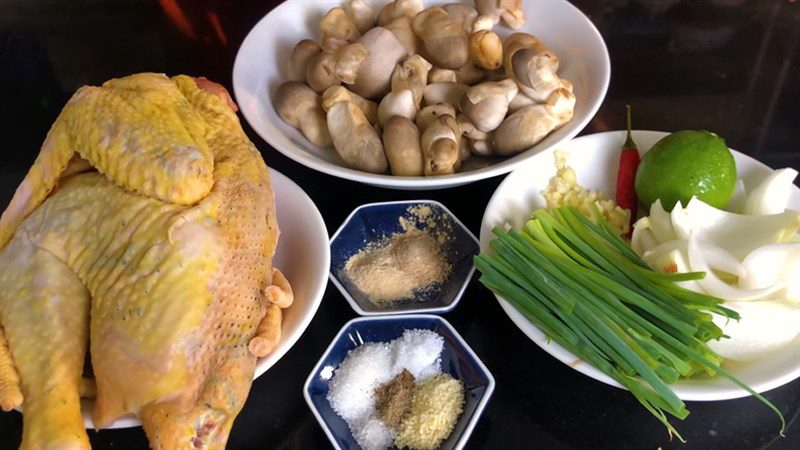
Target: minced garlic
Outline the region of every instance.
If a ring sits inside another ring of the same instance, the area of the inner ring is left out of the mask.
[[[401,449],[405,447],[415,450],[435,450],[449,436],[463,410],[464,398],[464,388],[462,382],[453,378],[447,374],[442,373],[432,377],[421,383],[415,388],[412,396],[411,405],[401,422],[394,441],[395,445]]]
[[[619,207],[613,199],[609,199],[603,192],[596,190],[589,190],[578,184],[574,170],[566,164],[568,154],[557,150],[554,154],[557,172],[555,176],[550,179],[547,189],[540,192],[545,199],[549,210],[563,206],[570,205],[576,207],[584,215],[590,218],[594,216],[590,208],[591,204],[595,204],[603,216],[613,229],[620,234],[627,234],[629,230],[630,211]]]

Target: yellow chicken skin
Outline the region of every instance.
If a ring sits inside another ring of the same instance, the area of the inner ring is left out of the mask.
[[[24,403],[23,449],[80,449],[89,447],[80,411],[79,392],[86,388],[81,376],[87,341],[96,384],[94,422],[99,428],[130,412],[139,415],[153,449],[222,449],[249,390],[257,357],[270,353],[280,337],[281,310],[293,302],[289,282],[271,265],[278,237],[273,196],[265,163],[242,130],[224,89],[204,79],[141,73],[77,91],[50,130],[42,151],[0,220],[0,404],[6,410]]]

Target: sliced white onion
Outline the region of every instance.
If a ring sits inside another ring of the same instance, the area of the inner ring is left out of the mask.
[[[709,242],[727,250],[736,257],[743,260],[749,253],[761,246],[786,241],[793,238],[800,225],[800,216],[797,212],[788,210],[779,214],[756,216],[730,213],[713,207],[693,197],[688,205],[678,213],[673,209],[673,222],[676,230],[680,228],[691,231],[699,241]]]
[[[631,237],[631,248],[637,255],[642,256],[646,249],[644,248],[642,240],[642,235],[645,231],[649,231],[650,222],[648,217],[642,217],[633,224],[633,229]]]
[[[670,215],[670,219],[672,223],[673,229],[678,239],[688,240],[689,235],[691,232],[694,225],[688,218],[684,209],[681,203],[677,203]]]
[[[672,225],[672,221],[668,212],[664,210],[660,200],[656,200],[650,208],[650,217],[651,228],[654,238],[660,243],[676,239],[676,235]]]
[[[704,290],[711,295],[730,301],[749,301],[767,298],[770,295],[782,289],[783,285],[779,283],[766,288],[749,290],[737,288],[726,283],[722,280],[714,273],[704,257],[698,245],[698,238],[693,232],[689,237],[687,249],[688,260],[689,266],[692,271],[702,271],[707,273],[704,278],[697,281]]]
[[[686,240],[676,239],[661,243],[654,247],[646,251],[642,257],[642,259],[652,258],[656,258],[667,252],[675,250],[686,251]]]
[[[718,272],[723,272],[739,277],[744,273],[744,270],[742,262],[725,249],[707,242],[697,242],[699,247],[705,260],[709,267]]]
[[[653,235],[652,231],[649,229],[642,229],[639,233],[637,237],[638,245],[642,253],[639,253],[639,257],[640,256],[649,249],[656,247],[658,243]]]
[[[642,258],[649,266],[655,270],[667,273],[685,273],[690,271],[686,256],[685,245],[683,249],[665,247],[664,244],[660,244],[661,249],[646,252]],[[677,282],[678,285],[690,290],[701,293],[706,293],[704,289],[694,280]],[[681,242],[676,240],[669,243]]]
[[[744,210],[747,199],[747,194],[746,189],[744,183],[742,179],[737,179],[735,183],[733,193],[731,198],[725,208],[725,210],[734,213],[744,213]]]
[[[710,267],[716,271],[723,272],[739,277],[744,273],[743,263],[724,249],[710,243],[698,241],[702,256],[708,265]],[[662,258],[667,252],[677,251],[683,254],[687,253],[688,240],[677,239],[663,243],[648,251],[643,255],[643,260]],[[679,272],[686,272],[690,271],[687,265],[686,270],[679,270]]]
[[[779,243],[759,247],[748,255],[743,262],[743,274],[739,280],[739,286],[744,289],[756,289],[765,288],[781,282],[786,288],[785,297],[791,300],[800,300],[800,243]]]
[[[744,208],[745,214],[760,215],[779,214],[786,210],[793,188],[793,180],[797,177],[798,172],[791,168],[786,168],[774,171],[763,180],[747,197]]]
[[[685,273],[690,271],[685,255],[685,244],[683,249],[669,245],[671,246],[664,247],[665,244],[659,244],[655,249],[645,252],[642,258],[651,268],[657,271],[667,273]],[[670,241],[669,244],[681,241]]]
[[[708,342],[710,348],[725,358],[733,360],[749,360],[757,358],[767,352],[787,344],[800,333],[800,304],[792,303],[780,300],[771,301],[739,302],[726,302],[725,306],[738,312],[742,318],[738,321],[730,320],[716,314],[713,320],[730,339],[713,340]]]

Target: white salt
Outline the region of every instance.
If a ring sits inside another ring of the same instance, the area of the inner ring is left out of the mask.
[[[405,367],[414,377],[416,382],[420,382],[440,372],[441,353],[444,345],[443,337],[434,332],[416,329],[405,331],[401,338],[392,341],[392,371],[398,375]]]
[[[405,330],[401,337],[387,343],[366,343],[351,351],[335,371],[329,385],[327,398],[334,411],[346,421],[354,438],[364,450],[376,450],[391,447],[396,432],[388,428],[375,416],[375,389],[381,385],[390,381],[404,369],[408,370],[419,382],[441,372],[441,354],[444,343],[443,338],[432,330]]]
[[[366,343],[350,352],[338,369],[334,371],[334,376],[331,380],[327,398],[334,410],[349,423],[364,419],[374,412],[374,392],[376,387],[383,383],[391,380],[391,351],[389,345],[382,343]]]
[[[351,426],[351,432],[353,432],[357,442],[364,450],[382,450],[392,446],[395,434],[395,431],[390,429],[380,420],[373,416],[359,429],[353,430]]]

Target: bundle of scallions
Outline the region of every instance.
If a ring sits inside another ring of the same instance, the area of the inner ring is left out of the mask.
[[[638,401],[682,441],[682,437],[669,422],[666,413],[681,419],[689,415],[685,405],[668,385],[703,370],[711,375],[718,374],[732,381],[759,399],[779,415],[783,429],[785,422],[779,410],[766,399],[719,366],[723,359],[707,346],[708,340],[726,338],[712,320],[712,314],[720,314],[732,320],[738,319],[738,314],[722,305],[723,300],[681,288],[676,282],[701,279],[705,272],[666,274],[651,270],[611,228],[595,207],[592,221],[573,207],[565,206],[551,211],[537,210],[521,232],[494,228],[497,238],[490,243],[492,251],[475,257],[475,265],[482,273],[480,282],[509,302],[551,339],[626,387]]]

